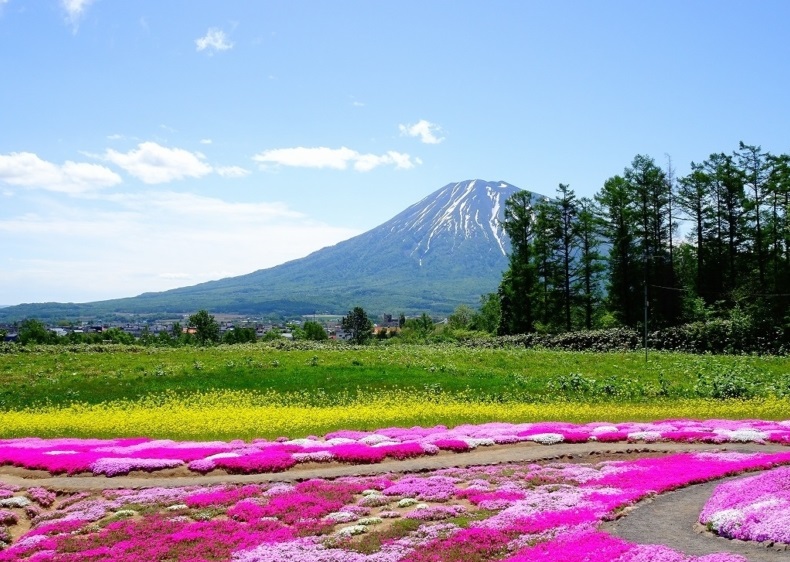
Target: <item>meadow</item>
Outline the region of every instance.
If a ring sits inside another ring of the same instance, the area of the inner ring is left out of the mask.
[[[449,345],[387,345],[360,347],[333,344],[281,343],[197,348],[152,348],[121,346],[47,346],[28,348],[5,348],[0,357],[0,437],[136,437],[183,439],[295,438],[342,429],[366,430],[390,426],[453,426],[465,423],[560,421],[581,423],[593,421],[647,421],[670,418],[787,419],[790,415],[790,359],[781,356],[701,356],[664,352],[645,355],[635,352],[587,353],[514,348],[486,349]]]
[[[640,545],[609,535],[599,526],[626,513],[638,500],[699,482],[750,471],[768,471],[759,486],[772,508],[725,487],[700,516],[700,522],[728,537],[729,528],[758,512],[766,523],[741,538],[783,540],[787,508],[788,472],[769,472],[790,462],[790,452],[779,449],[790,442],[790,360],[784,357],[687,355],[675,353],[591,353],[512,348],[472,348],[454,345],[379,345],[363,347],[299,343],[169,348],[100,345],[92,346],[0,347],[0,465],[10,482],[0,482],[0,560],[71,562],[170,560],[257,562],[480,562],[537,560],[575,562],[745,562],[742,556],[726,552],[694,557],[661,545]],[[493,466],[435,469],[423,473],[314,479],[292,484],[206,485],[202,475],[285,472],[301,464],[370,464],[471,451],[477,448],[531,445],[668,442],[710,445],[710,450],[596,462],[517,462]],[[151,472],[157,483],[140,489],[57,491],[40,487],[45,480],[19,479],[31,470],[82,477],[114,477]],[[195,485],[168,487],[168,474],[191,474]],[[727,452],[719,447],[749,443],[765,452]]]

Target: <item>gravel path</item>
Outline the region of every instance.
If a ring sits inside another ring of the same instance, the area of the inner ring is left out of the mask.
[[[26,488],[40,486],[59,491],[95,490],[127,488],[172,487],[226,483],[287,482],[318,478],[430,471],[440,468],[532,461],[594,462],[606,459],[696,451],[779,452],[788,450],[780,445],[763,445],[751,443],[719,445],[676,443],[642,444],[620,443],[592,443],[544,445],[529,442],[503,446],[483,447],[462,454],[445,453],[435,456],[365,465],[328,464],[296,467],[286,472],[267,474],[233,475],[219,474],[179,476],[142,473],[110,478],[104,476],[42,477],[34,473],[0,471],[0,481]],[[603,525],[605,531],[637,543],[665,545],[688,554],[701,555],[725,551],[740,554],[754,562],[790,561],[790,551],[780,551],[764,546],[720,538],[703,531],[697,523],[697,517],[716,484],[722,481],[718,480],[667,493],[639,504],[623,518]]]
[[[179,476],[166,476],[156,472],[113,477],[97,476],[67,476],[36,478],[29,478],[14,474],[4,474],[0,468],[0,480],[23,488],[40,486],[59,491],[92,490],[127,488],[173,487],[227,483],[290,482],[316,478],[333,478],[343,476],[357,476],[387,473],[419,472],[458,466],[490,465],[512,462],[556,460],[561,461],[594,462],[600,457],[627,455],[667,454],[688,451],[722,450],[748,452],[771,452],[788,451],[782,445],[736,444],[719,445],[675,443],[641,444],[625,443],[589,443],[542,445],[534,443],[522,443],[493,447],[481,447],[466,453],[447,453],[399,461],[391,460],[375,464],[361,465],[331,464],[306,467],[298,465],[289,471],[277,473],[236,475],[218,474]]]
[[[690,555],[699,556],[722,552],[728,552],[741,555],[754,562],[777,562],[790,560],[790,552],[786,550],[784,545],[770,546],[766,544],[753,543],[723,538],[708,532],[697,522],[700,512],[716,486],[722,482],[734,478],[728,478],[691,486],[683,489],[663,494],[653,499],[641,502],[626,516],[616,521],[605,523],[602,528],[612,534],[636,543],[665,545]]]

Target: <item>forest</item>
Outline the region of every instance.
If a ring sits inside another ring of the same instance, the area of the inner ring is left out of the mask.
[[[790,302],[790,155],[774,155],[757,146],[741,143],[732,153],[714,153],[702,162],[692,162],[688,176],[676,177],[670,158],[663,168],[650,156],[637,155],[621,174],[608,178],[593,198],[577,198],[569,185],[560,184],[554,197],[535,202],[529,192],[517,193],[506,202],[505,228],[511,239],[512,251],[497,294],[501,310],[499,334],[557,333],[600,328],[622,327],[650,331],[696,326],[697,332],[737,328],[743,336],[785,342],[790,324],[787,307]]]

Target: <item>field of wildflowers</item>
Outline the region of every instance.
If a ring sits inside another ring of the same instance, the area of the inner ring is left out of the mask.
[[[0,356],[0,562],[120,561],[463,562],[511,561],[732,562],[744,560],[730,553],[693,558],[661,546],[636,545],[599,531],[599,522],[616,517],[642,497],[740,472],[772,469],[749,478],[750,494],[735,481],[720,486],[699,519],[721,535],[753,540],[785,540],[784,535],[767,532],[790,528],[788,485],[790,453],[705,452],[597,463],[519,463],[487,467],[441,469],[418,475],[387,474],[287,484],[200,486],[200,474],[283,472],[306,463],[368,464],[519,443],[660,442],[790,444],[790,420],[790,408],[790,378],[787,358],[696,357],[656,353],[648,364],[640,354],[585,354],[513,349],[463,349],[434,346],[358,349],[331,347],[273,349],[257,345],[207,349],[123,351],[106,348],[36,349]],[[119,476],[138,471],[195,475],[196,486],[65,493],[3,484],[2,471],[23,469],[70,475]]]
[[[42,562],[118,560],[131,562],[158,560],[265,562],[393,562],[576,561],[737,562],[745,559],[728,553],[692,558],[660,545],[636,545],[597,530],[600,521],[613,518],[639,499],[691,484],[745,471],[766,469],[790,462],[790,452],[762,453],[705,452],[596,463],[509,464],[487,467],[451,468],[418,475],[385,474],[373,477],[350,477],[285,484],[106,490],[100,493],[81,492],[56,495],[37,487],[24,490],[0,484],[0,540],[8,545],[0,554],[0,561],[32,560]]]
[[[89,472],[95,475],[118,476],[134,471],[153,471],[183,467],[197,473],[207,473],[217,469],[232,473],[261,473],[285,471],[300,463],[317,462],[334,462],[358,464],[379,463],[386,459],[398,460],[436,454],[441,451],[464,452],[479,447],[527,442],[543,444],[595,442],[651,442],[664,441],[724,444],[745,442],[790,444],[790,422],[675,419],[655,422],[599,423],[580,424],[549,422],[514,424],[500,422],[474,425],[399,428],[393,427],[370,431],[340,430],[319,437],[266,439],[223,441],[189,441],[155,440],[147,438],[95,439],[61,438],[21,438],[0,440],[0,464],[50,472],[73,474]]]
[[[496,401],[475,399],[472,392],[463,396],[436,393],[422,394],[403,390],[373,393],[362,392],[337,404],[308,405],[299,396],[243,391],[218,390],[191,394],[166,393],[137,400],[63,406],[44,406],[19,410],[0,410],[0,437],[20,437],[24,436],[105,438],[145,436],[183,440],[273,439],[283,435],[298,437],[323,434],[342,429],[367,430],[391,426],[419,426],[475,424],[490,422],[520,423],[553,420],[582,423],[605,419],[613,422],[658,420],[668,418],[742,419],[749,418],[781,420],[790,417],[790,399],[771,397],[741,400],[685,399],[641,402],[583,401],[560,399],[552,402],[526,402],[504,399]]]

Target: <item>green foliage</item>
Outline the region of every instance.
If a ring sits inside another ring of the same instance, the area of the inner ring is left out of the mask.
[[[234,327],[233,329],[226,331],[222,338],[222,342],[226,344],[236,344],[254,342],[257,340],[257,335],[255,329],[250,327]]]
[[[501,316],[501,309],[499,297],[497,293],[489,293],[480,296],[480,309],[472,316],[471,328],[491,334],[496,334],[500,324]]]
[[[26,319],[21,324],[18,331],[19,341],[22,345],[35,344],[44,344],[54,342],[57,338],[55,334],[49,331],[41,321],[34,319]]]
[[[343,330],[350,335],[350,342],[357,344],[365,344],[372,338],[373,332],[373,325],[362,307],[355,307],[342,319],[341,324]]]
[[[455,310],[448,318],[449,327],[453,329],[465,329],[469,328],[473,321],[475,312],[472,308],[467,305],[459,305]]]
[[[209,315],[207,311],[203,309],[189,317],[188,322],[189,326],[195,329],[195,337],[199,345],[205,345],[218,342],[220,339],[220,332],[219,325],[213,315]]]
[[[326,331],[320,323],[313,321],[306,321],[303,326],[302,330],[303,329],[306,339],[314,341],[323,341],[328,339],[328,335]]]

